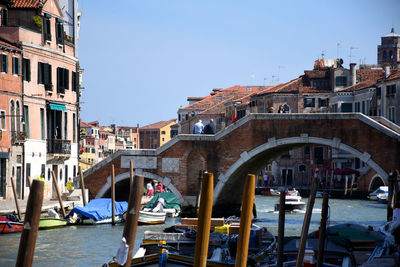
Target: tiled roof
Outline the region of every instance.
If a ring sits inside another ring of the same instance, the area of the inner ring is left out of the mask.
[[[38,8],[40,7],[40,3],[41,1],[43,5],[47,0],[40,1],[38,0],[10,0],[11,8]]]
[[[330,71],[328,70],[307,70],[303,72],[305,73],[305,75],[310,79],[318,79],[329,78],[329,75]]]
[[[350,86],[347,87],[337,91],[338,92],[352,92],[357,91],[371,87],[375,84],[376,84],[376,80],[366,80],[361,82],[360,82],[354,85]]]
[[[188,106],[179,109],[179,111],[196,111],[203,112],[207,110],[214,108],[218,105],[223,104],[235,98],[239,98],[257,91],[266,89],[270,87],[256,86],[241,86],[237,85],[223,89],[213,89],[211,94],[206,96],[201,100],[194,103]],[[223,111],[223,109],[225,108],[221,107]]]
[[[93,127],[93,126],[89,124],[84,122],[80,122],[80,128],[89,128]]]
[[[165,121],[161,121],[151,124],[141,127],[140,130],[153,129],[161,129],[161,128],[166,126],[171,123],[176,121],[176,119],[172,119]]]
[[[397,80],[395,79],[400,79],[400,70],[396,70],[398,71],[393,71],[389,76],[388,78],[384,79],[386,81]],[[379,80],[382,81],[384,80],[382,79]]]
[[[385,72],[381,69],[360,69],[358,70],[357,71],[357,75],[360,79],[360,82],[368,80],[373,80],[375,81],[380,78],[383,77],[384,73]]]

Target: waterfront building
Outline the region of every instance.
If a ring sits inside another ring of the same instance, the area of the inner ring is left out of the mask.
[[[22,151],[18,152],[16,165],[11,167],[14,171],[9,175],[16,177],[17,181],[21,186],[21,197],[27,196],[28,178],[36,178],[43,174],[46,182],[45,193],[45,198],[54,197],[55,193],[52,185],[51,172],[54,171],[61,190],[64,191],[66,183],[69,177],[74,177],[77,172],[78,160],[78,133],[79,111],[80,81],[81,70],[77,56],[78,17],[77,0],[63,1],[62,8],[57,0],[37,1],[23,1],[11,0],[2,2],[0,35],[11,42],[16,42],[20,45],[22,53],[19,72],[24,73],[23,77],[20,108],[23,115],[24,127],[24,138]],[[6,197],[12,197],[8,193]]]
[[[385,67],[385,76],[378,80],[376,87],[376,105],[377,115],[384,117],[390,121],[400,126],[400,70],[398,70],[391,72],[389,67]]]
[[[16,183],[16,191],[19,197],[23,196],[22,171],[23,161],[22,157],[23,151],[23,143],[25,138],[24,133],[24,123],[22,113],[22,80],[27,77],[22,74],[21,65],[23,60],[21,47],[15,43],[0,38],[0,129],[0,197],[8,198],[12,197],[12,188],[9,178],[13,176]],[[2,10],[6,7],[3,5]]]
[[[110,154],[115,152],[115,135],[112,128],[105,126],[100,126],[99,129],[99,160],[101,160],[109,156]]]
[[[171,126],[175,126],[175,119],[165,121],[161,121],[151,124],[139,128],[140,140],[140,149],[155,149],[161,146],[171,140],[172,136]]]
[[[123,144],[123,149],[138,149],[140,144],[139,139],[139,133],[138,128],[139,130],[139,125],[137,125],[137,127],[124,126],[120,126],[116,127],[116,139]]]

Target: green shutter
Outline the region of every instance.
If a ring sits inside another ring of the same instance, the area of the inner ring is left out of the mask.
[[[27,59],[26,62],[27,63],[26,66],[26,79],[29,83],[31,80],[31,72],[30,63],[30,59]]]
[[[64,69],[64,80],[65,82],[64,87],[65,89],[69,89],[69,71],[68,69]]]
[[[21,75],[20,60],[20,58],[17,58],[17,75]]]
[[[43,84],[42,75],[43,72],[42,67],[42,63],[40,62],[38,62],[38,84]]]
[[[5,71],[3,72],[8,73],[8,55],[5,55]]]

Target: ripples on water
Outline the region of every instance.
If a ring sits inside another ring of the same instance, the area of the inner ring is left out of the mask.
[[[34,259],[33,266],[99,266],[111,260],[116,254],[122,237],[123,225],[112,226],[110,225],[99,225],[97,226],[72,226],[63,228],[44,231],[40,231],[38,236]],[[366,225],[377,226],[385,222],[386,218],[386,205],[379,204],[371,201],[330,199],[329,204],[330,208],[329,217],[329,223],[332,225],[340,223],[361,223]],[[274,203],[278,201],[278,197],[272,197],[256,196],[256,203],[258,216],[257,225],[267,227],[273,234],[277,234],[278,222],[278,213],[274,211]],[[20,234],[11,234],[7,235],[0,235],[0,266],[14,266],[18,250]],[[304,211],[300,213],[287,213],[285,216],[285,235],[300,235],[304,217]],[[135,251],[137,250],[144,236],[144,231],[148,230],[153,231],[162,231],[162,229],[178,222],[178,219],[169,219],[165,225],[161,226],[139,226],[137,232],[137,237],[135,241]],[[311,220],[310,232],[318,229],[321,213],[321,207],[322,199],[316,199]],[[302,200],[307,203],[307,199]]]

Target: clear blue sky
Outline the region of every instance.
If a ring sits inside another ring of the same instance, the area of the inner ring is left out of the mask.
[[[336,58],[338,53],[338,42],[342,43],[338,56],[344,59],[344,65],[348,68],[350,47],[356,47],[352,51],[352,61],[359,64],[361,60],[368,64],[376,64],[377,48],[381,36],[386,35],[392,27],[400,34],[400,0],[316,1],[210,0],[195,1],[185,0],[135,0],[106,1],[102,0],[79,0],[79,8],[82,12],[79,49],[80,65],[84,68],[81,118],[87,122],[97,120],[103,125],[115,124],[135,126],[138,122],[141,126],[158,121],[176,118],[178,107],[187,105],[187,96],[205,96],[214,88],[224,88],[234,85],[267,85],[276,84],[278,74],[280,83],[302,76],[304,70],[312,69],[314,61],[324,52],[326,58]]]

